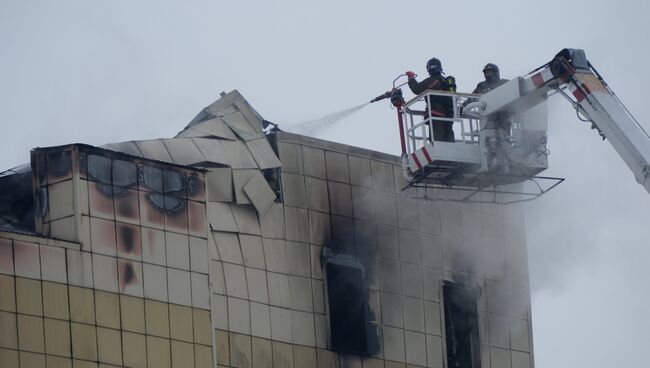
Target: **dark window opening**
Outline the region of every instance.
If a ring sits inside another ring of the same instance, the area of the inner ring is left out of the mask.
[[[263,174],[266,180],[276,195],[275,203],[283,203],[282,183],[281,178],[281,168],[271,168],[263,170]],[[277,140],[276,131],[280,131],[278,130],[276,124],[270,123],[276,127],[272,129],[265,135],[275,155],[279,158],[279,154]],[[268,126],[265,122],[265,127]]]
[[[271,168],[262,170],[263,175],[265,179],[273,191],[276,195],[275,203],[282,203],[283,201],[282,189],[281,176],[281,172],[280,168]]]
[[[378,340],[377,327],[371,323],[372,313],[368,306],[368,295],[365,285],[363,266],[355,262],[347,260],[342,261],[329,259],[325,262],[326,272],[327,290],[331,344],[331,350],[334,351],[365,356],[371,355],[377,352],[379,347]]]
[[[32,174],[30,165],[22,165],[22,166],[0,173],[0,230],[15,230],[32,233],[35,232],[35,220],[34,216],[36,204],[33,198],[39,199],[39,206],[40,214],[44,215],[47,205],[46,197],[47,193],[46,188],[34,191],[32,187]]]
[[[448,368],[480,368],[480,347],[478,329],[477,295],[475,289],[465,284],[450,282],[443,283],[443,293],[445,324],[446,344]]]

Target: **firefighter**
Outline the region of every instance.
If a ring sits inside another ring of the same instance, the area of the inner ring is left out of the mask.
[[[499,69],[497,65],[492,63],[487,63],[483,69],[485,80],[477,84],[477,85],[473,92],[475,94],[484,94],[501,85],[508,81],[508,80],[500,78],[500,74]]]
[[[440,60],[436,58],[432,58],[427,62],[426,68],[430,76],[419,83],[415,78],[415,74],[411,71],[406,72],[409,87],[414,94],[418,95],[428,90],[435,90],[455,92],[456,88],[455,80],[453,76],[443,77],[442,74],[443,70]],[[453,101],[451,97],[441,96],[428,96],[430,106],[426,106],[425,119],[434,116],[449,118],[453,118]],[[435,141],[455,142],[454,132],[452,128],[453,121],[433,120],[433,137]]]

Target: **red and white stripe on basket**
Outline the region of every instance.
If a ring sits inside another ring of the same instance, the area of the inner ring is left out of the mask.
[[[429,164],[433,162],[432,154],[433,152],[433,145],[427,142],[424,146],[412,153],[409,158],[409,167],[413,173],[422,169]]]

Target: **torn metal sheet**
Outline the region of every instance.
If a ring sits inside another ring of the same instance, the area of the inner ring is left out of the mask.
[[[200,123],[208,120],[215,117],[234,111],[234,106],[232,106],[232,111],[227,111],[233,104],[235,100],[242,97],[237,90],[234,90],[229,93],[222,95],[219,99],[214,102],[200,111],[185,128],[186,129],[194,126]]]
[[[250,200],[260,215],[265,214],[276,198],[275,194],[259,171],[256,171],[246,183],[243,188],[243,191]]]
[[[230,113],[226,109],[232,105],[238,98],[243,98],[241,94],[236,90],[234,90],[222,96],[219,99],[208,106],[204,110],[212,116],[220,116],[226,113]]]
[[[206,161],[206,158],[196,146],[190,138],[175,138],[173,139],[166,139],[163,141],[166,147],[175,163],[185,165],[190,165]]]
[[[237,140],[237,138],[231,129],[226,124],[221,118],[215,117],[199,123],[185,130],[177,135],[177,137],[188,136],[186,132],[190,132],[192,135],[192,137],[216,137],[224,139],[233,140]]]
[[[222,141],[221,144],[227,157],[229,165],[234,169],[249,169],[258,168],[257,164],[250,152],[245,144],[240,141]]]
[[[250,179],[254,175],[260,172],[256,169],[246,169],[242,170],[233,170],[232,174],[233,180],[233,184],[235,196],[235,202],[238,204],[250,204],[251,202],[247,195],[245,194],[244,190],[244,186]]]
[[[203,138],[193,138],[194,143],[203,154],[208,162],[213,163],[231,166],[230,156],[226,151],[223,145],[223,141],[215,139]]]
[[[205,138],[209,137],[209,134],[200,131],[193,128],[187,128],[176,135],[174,138]]]
[[[169,162],[173,163],[174,162],[169,153],[167,149],[163,143],[161,139],[153,139],[155,140],[134,141],[137,147],[142,153],[143,157],[162,161]]]
[[[258,139],[246,141],[245,143],[258,165],[260,169],[265,169],[281,167],[281,163],[279,159],[273,150],[266,136]]]
[[[205,204],[207,208],[208,221],[212,230],[235,232],[237,232],[238,228],[233,212],[229,203],[209,202]]]
[[[132,155],[137,156],[143,157],[143,153],[139,150],[136,144],[132,141],[128,141],[122,142],[111,143],[101,146],[103,148]]]
[[[241,98],[237,99],[234,104],[242,113],[248,121],[256,131],[263,132],[263,119],[259,113],[250,105],[246,99],[241,96]]]
[[[258,219],[256,210],[253,206],[249,205],[238,205],[232,204],[231,208],[240,233],[250,234],[255,235],[261,235],[261,231]]]
[[[207,201],[231,202],[233,199],[233,189],[232,168],[211,168],[206,174]]]
[[[221,118],[232,130],[235,134],[245,141],[258,138],[265,136],[261,129],[256,129],[251,125],[242,112],[238,111],[227,115],[223,115]]]
[[[243,264],[243,259],[239,242],[237,234],[228,232],[212,231],[211,233],[218,252],[219,256],[222,261],[239,264]]]

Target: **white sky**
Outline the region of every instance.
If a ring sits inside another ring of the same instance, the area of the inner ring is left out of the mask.
[[[482,78],[481,69],[486,62],[498,63],[505,78],[521,75],[544,63],[565,47],[580,47],[647,130],[650,126],[647,99],[650,22],[650,3],[643,1],[424,1],[418,2],[374,1],[229,1],[58,1],[0,0],[0,111],[3,139],[0,171],[29,161],[29,148],[79,142],[99,145],[108,142],[173,136],[221,92],[237,88],[266,119],[285,125],[317,117],[360,104],[390,88],[393,77],[409,69],[424,76],[426,60],[434,56],[441,58],[445,72],[456,77],[460,91],[471,91]],[[532,288],[535,358],[537,367],[586,367],[647,366],[650,324],[650,266],[650,198],[610,146],[577,120],[569,105],[558,97],[550,103],[550,168],[545,174],[569,179],[545,197],[526,206]],[[396,154],[400,153],[394,112],[384,103],[371,105],[344,122],[318,135],[322,138]]]

